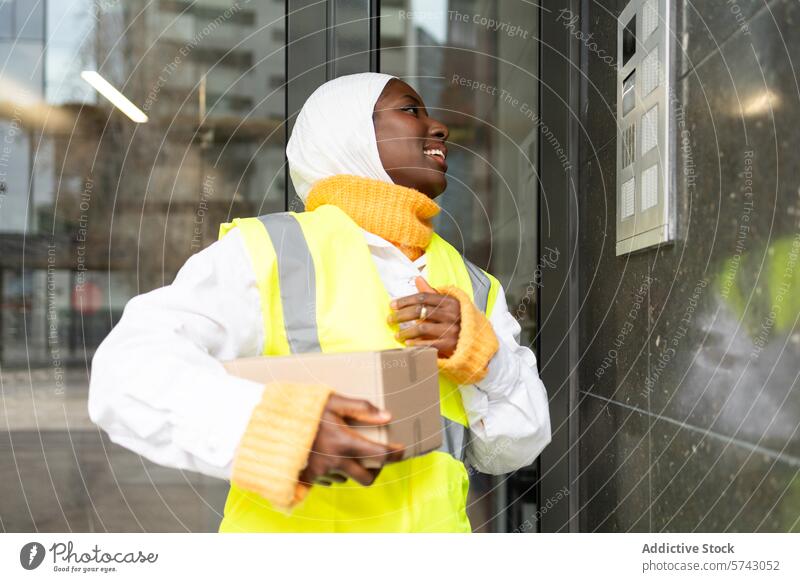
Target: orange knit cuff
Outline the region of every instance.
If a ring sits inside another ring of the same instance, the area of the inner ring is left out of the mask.
[[[439,293],[451,296],[459,300],[461,308],[461,317],[459,337],[456,349],[450,357],[437,359],[439,369],[459,385],[473,384],[483,379],[488,372],[488,363],[500,347],[492,325],[482,312],[476,307],[469,296],[462,290],[455,286],[445,286],[436,289]]]
[[[304,468],[317,433],[320,419],[332,389],[325,385],[273,382],[266,385],[260,402],[255,407],[234,459],[231,482],[244,489],[257,493],[277,508],[286,511],[306,496],[309,486],[298,481],[299,475]]]

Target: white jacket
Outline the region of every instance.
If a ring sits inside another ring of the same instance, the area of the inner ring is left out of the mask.
[[[223,238],[188,259],[171,284],[132,298],[127,304],[120,320],[98,348],[93,358],[88,405],[90,418],[107,432],[112,441],[164,466],[186,469],[229,480],[235,451],[263,389],[262,384],[228,375],[219,361],[262,354],[263,347],[263,323],[257,286],[241,233],[235,228]],[[519,343],[520,326],[509,311],[501,288],[490,319],[499,341],[500,348],[490,362],[487,376],[477,384],[460,387],[473,435],[467,459],[479,472],[502,474],[530,464],[551,440],[547,395],[537,372],[534,353]],[[413,262],[393,245],[375,234],[363,231],[382,280],[393,298],[417,293],[414,277],[425,274],[425,255]]]

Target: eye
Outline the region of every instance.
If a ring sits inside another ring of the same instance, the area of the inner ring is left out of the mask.
[[[418,116],[419,112],[419,106],[414,104],[411,104],[401,107],[401,110],[406,111],[412,111],[415,116]]]

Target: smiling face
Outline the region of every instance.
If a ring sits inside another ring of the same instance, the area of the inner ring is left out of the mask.
[[[375,105],[373,119],[379,155],[382,165],[395,184],[413,188],[424,193],[433,199],[444,191],[447,185],[446,175],[447,165],[446,161],[447,149],[445,142],[449,135],[447,126],[430,116],[418,94],[408,85],[398,79],[392,79],[386,85]]]

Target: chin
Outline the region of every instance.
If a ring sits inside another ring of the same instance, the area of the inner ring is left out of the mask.
[[[389,174],[395,184],[411,188],[423,193],[431,199],[434,199],[444,192],[447,186],[447,179],[445,174],[440,171],[436,172],[428,170],[423,173],[419,173],[412,175],[395,175]]]
[[[435,199],[445,191],[447,186],[447,180],[444,174],[438,174],[434,180],[425,185],[425,188],[420,190],[424,193],[431,199]]]
[[[431,200],[435,199],[443,193],[445,189],[443,186],[441,189],[437,189],[433,191],[429,192],[425,192]]]
[[[443,193],[446,189],[447,185],[447,181],[446,177],[442,176],[442,179],[440,183],[440,189],[431,197],[433,198],[437,197]]]
[[[434,186],[424,189],[420,189],[420,191],[433,200],[443,193],[446,187],[437,185],[438,186]]]

